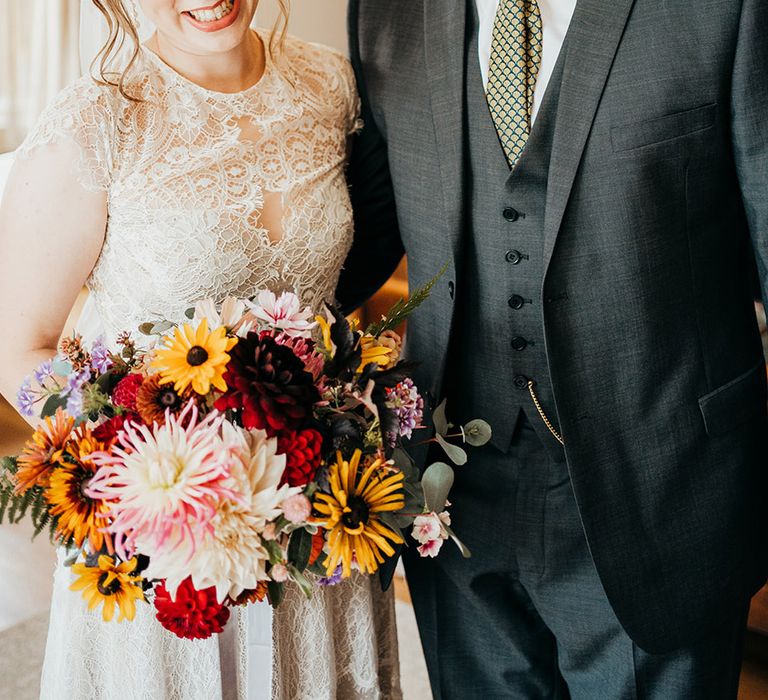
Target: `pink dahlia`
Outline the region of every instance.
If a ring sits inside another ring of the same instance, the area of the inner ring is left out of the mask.
[[[258,295],[255,302],[247,302],[253,315],[258,319],[291,336],[302,336],[307,337],[315,326],[312,311],[308,306],[301,310],[299,298],[293,292],[283,292],[279,297],[269,290],[262,290]]]

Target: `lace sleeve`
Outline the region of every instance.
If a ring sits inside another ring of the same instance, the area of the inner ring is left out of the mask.
[[[342,71],[347,93],[346,98],[346,113],[347,133],[350,135],[356,133],[362,129],[363,125],[361,117],[361,103],[357,87],[356,80],[353,68],[349,60],[345,56],[342,60]]]
[[[44,111],[38,121],[16,153],[17,157],[28,157],[39,148],[57,145],[75,146],[71,172],[84,188],[91,191],[105,191],[109,189],[114,165],[113,160],[112,138],[114,121],[109,101],[108,89],[98,85],[89,77],[84,77],[62,91]]]

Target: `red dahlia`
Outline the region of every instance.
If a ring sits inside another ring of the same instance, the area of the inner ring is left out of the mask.
[[[115,387],[111,396],[113,404],[132,412],[136,412],[136,398],[139,390],[144,380],[141,374],[132,373],[125,376]]]
[[[111,418],[93,430],[93,435],[96,440],[106,443],[111,444],[116,440],[118,434],[123,428],[126,422],[141,423],[141,419],[139,415],[135,413],[130,412],[124,414],[118,415]]]
[[[287,484],[293,487],[305,486],[313,479],[321,461],[322,436],[316,429],[308,428],[295,433],[289,433],[278,438],[278,453],[286,455],[286,468],[280,485]]]
[[[305,368],[304,364],[290,348],[277,344],[273,337],[251,332],[230,351],[231,358],[224,376],[228,391],[216,401],[215,407],[221,411],[232,409],[241,411],[241,420],[246,429],[264,429],[271,437],[280,432],[295,430],[305,420],[320,397],[312,376]]]
[[[228,608],[216,600],[215,586],[199,591],[195,589],[189,577],[181,583],[173,600],[162,582],[156,587],[154,604],[157,611],[157,618],[163,627],[184,639],[205,639],[222,631],[231,614]]]

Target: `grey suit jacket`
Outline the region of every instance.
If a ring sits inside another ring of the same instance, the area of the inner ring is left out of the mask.
[[[545,277],[541,292],[550,371],[575,494],[593,557],[609,599],[626,630],[643,649],[661,652],[691,643],[734,612],[765,579],[768,482],[768,428],[764,363],[753,311],[751,272],[756,258],[765,300],[768,281],[768,1],[756,0],[579,0],[571,25],[550,170],[545,221]],[[468,0],[352,0],[350,12],[351,53],[363,99],[366,127],[358,140],[349,172],[358,234],[338,296],[350,305],[373,291],[406,249],[412,286],[422,284],[448,261],[449,272],[409,325],[409,352],[423,362],[416,379],[436,401],[441,393],[455,298],[462,286],[460,253],[465,211],[463,36]]]

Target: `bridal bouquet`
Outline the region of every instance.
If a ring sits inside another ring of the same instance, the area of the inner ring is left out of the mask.
[[[137,602],[152,603],[159,623],[182,638],[205,638],[222,631],[234,606],[266,600],[276,607],[289,580],[311,595],[315,586],[333,585],[357,571],[372,575],[404,542],[403,530],[409,526],[423,556],[436,556],[444,541],[454,537],[446,507],[454,472],[446,463],[435,463],[420,476],[401,444],[422,427],[423,400],[409,375],[412,366],[400,360],[401,342],[394,329],[429,294],[430,284],[393,308],[388,316],[362,332],[331,305],[317,316],[292,293],[260,292],[251,300],[202,301],[188,312],[188,324],[150,323],[140,326],[143,342],[124,332],[112,351],[100,340],[88,348],[77,335],[62,341],[58,357],[41,365],[19,390],[19,407],[30,416],[38,405],[43,422],[18,457],[5,459],[0,477],[0,520],[31,517],[37,534],[48,529],[55,542],[69,549],[74,583],[93,610],[101,605],[104,621],[134,619]],[[439,433],[433,438],[457,464],[467,460],[465,451],[453,442],[441,406],[434,419]],[[475,420],[458,434],[469,444],[481,445],[491,437],[487,424]]]

